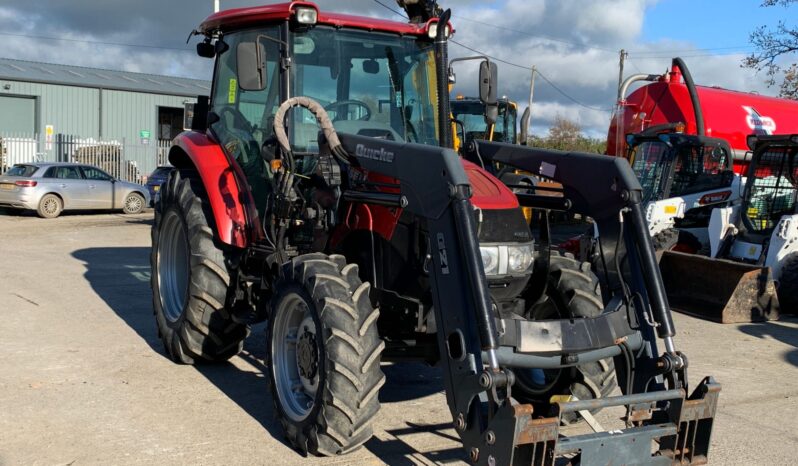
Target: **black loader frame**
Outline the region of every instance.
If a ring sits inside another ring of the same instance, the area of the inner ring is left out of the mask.
[[[622,292],[606,300],[607,312],[598,318],[569,321],[515,322],[495,319],[479,251],[469,183],[457,154],[453,150],[340,134],[341,142],[353,165],[397,179],[401,188],[392,201],[426,221],[431,245],[431,278],[438,340],[448,402],[456,429],[473,463],[491,465],[520,464],[551,465],[563,455],[577,455],[581,465],[617,464],[699,464],[706,461],[720,386],[709,377],[703,380],[691,396],[687,397],[687,359],[676,350],[673,340],[675,332],[641,205],[641,189],[626,160],[595,155],[541,150],[500,143],[475,142],[474,148],[484,158],[536,174],[563,184],[563,207],[595,218],[603,232],[618,232],[625,244],[634,279],[628,286],[619,279]],[[511,358],[529,356],[524,352],[537,354],[536,364],[547,362],[560,367],[572,365],[589,357],[615,357],[627,381],[623,396],[595,400],[560,402],[556,416],[538,417],[530,405],[520,405],[512,399],[513,373],[505,367]],[[612,406],[627,406],[627,430],[560,438],[560,417],[566,413]],[[523,206],[550,208],[551,199],[530,194],[518,196]],[[535,335],[552,334],[543,351],[533,341],[513,340],[513,335]],[[361,202],[387,203],[384,192],[372,200],[363,192]],[[500,353],[500,343],[515,346],[515,353]],[[656,338],[663,339],[666,351],[658,357]],[[652,440],[659,440],[659,449],[651,455]]]

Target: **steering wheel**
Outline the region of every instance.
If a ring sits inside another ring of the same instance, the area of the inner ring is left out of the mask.
[[[365,103],[359,100],[351,99],[342,100],[331,103],[325,106],[324,109],[328,111],[341,107],[352,105],[362,107],[365,111],[365,115],[362,117],[357,119],[357,121],[366,121],[370,120],[371,116],[371,110],[369,106]],[[343,120],[343,118],[338,118],[339,112],[336,111],[336,116],[333,120]]]
[[[252,125],[240,111],[234,107],[230,106],[226,106],[221,108],[218,112],[220,119],[224,119],[225,114],[230,114],[232,117],[233,128],[239,129],[244,131],[250,134],[252,134],[254,130]]]

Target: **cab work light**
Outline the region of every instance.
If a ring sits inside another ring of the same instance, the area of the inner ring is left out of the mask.
[[[295,10],[296,20],[299,24],[303,24],[312,25],[317,23],[318,17],[318,13],[315,8],[307,7],[297,7]]]

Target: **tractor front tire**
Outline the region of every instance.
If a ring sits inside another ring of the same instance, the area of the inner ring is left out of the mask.
[[[202,361],[209,362],[224,361],[239,353],[249,330],[247,326],[234,321],[225,305],[231,292],[228,259],[233,253],[222,249],[215,240],[215,224],[202,181],[194,171],[182,169],[172,171],[156,206],[154,223],[152,228],[151,271],[151,284],[157,329],[169,358],[178,363],[191,364]]]
[[[268,328],[269,373],[275,410],[291,445],[304,454],[331,456],[349,453],[372,437],[372,421],[379,409],[378,391],[386,380],[380,368],[381,353],[384,347],[377,330],[379,311],[373,308],[369,296],[369,284],[359,280],[357,264],[346,265],[344,256],[313,253],[294,258],[282,267],[273,298]]]
[[[550,398],[555,395],[570,395],[582,400],[599,399],[610,395],[617,385],[613,360],[606,359],[567,368],[546,370],[534,369],[516,369],[516,383],[513,387],[513,396],[522,402],[531,403],[541,410],[535,412],[545,413],[551,409]],[[583,317],[588,318],[600,316],[604,308],[598,279],[591,269],[590,263],[577,261],[571,253],[562,255],[555,251],[551,251],[550,264],[546,295],[529,309],[528,318],[535,320],[575,318]],[[578,416],[572,412],[562,417],[564,422],[571,423],[578,421]]]
[[[798,314],[798,252],[794,252],[787,255],[783,260],[777,293],[781,312],[787,314]]]

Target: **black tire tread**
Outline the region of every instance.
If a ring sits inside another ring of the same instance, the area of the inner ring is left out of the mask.
[[[562,254],[551,250],[549,276],[549,284],[567,305],[571,313],[571,317],[595,317],[601,314],[604,309],[598,277],[592,272],[590,263],[579,261],[570,253]],[[609,396],[617,386],[613,359],[608,359],[595,362],[581,364],[576,367],[567,390],[573,395],[580,399],[596,399]],[[576,414],[563,415],[563,421],[567,423],[577,422],[578,418]],[[539,400],[544,402],[548,400]]]
[[[781,312],[787,314],[798,314],[798,252],[794,252],[787,255],[783,260],[777,293]]]
[[[347,453],[359,447],[373,436],[372,422],[380,407],[377,393],[386,380],[378,364],[384,344],[379,337],[376,325],[379,309],[373,309],[369,297],[369,284],[360,281],[356,264],[347,265],[343,256],[314,253],[297,257],[283,267],[277,290],[292,283],[300,285],[312,299],[316,307],[321,327],[324,354],[322,358],[324,370],[324,382],[321,404],[310,423],[296,424],[282,414],[273,378],[275,372],[270,370],[275,408],[291,445],[302,452],[320,456],[333,456]],[[274,302],[273,311],[278,308]]]
[[[227,266],[227,252],[217,245],[214,232],[215,224],[201,180],[193,170],[180,169],[171,172],[155,209],[155,221],[151,230],[153,247],[151,254],[153,305],[159,335],[171,360],[183,364],[193,364],[200,361],[207,362],[225,361],[239,353],[249,332],[248,326],[234,322],[225,306],[230,288],[230,276]],[[163,314],[158,294],[157,273],[157,252],[162,218],[168,208],[176,209],[186,224],[187,238],[191,252],[189,294],[186,306],[181,317],[175,323],[170,323]]]

